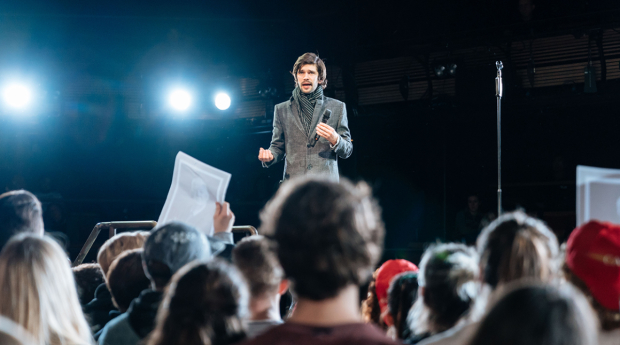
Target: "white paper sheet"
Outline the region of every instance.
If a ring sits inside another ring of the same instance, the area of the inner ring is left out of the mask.
[[[231,174],[220,170],[206,164],[180,151],[176,156],[172,183],[165,203],[157,223],[162,225],[172,221],[181,221],[194,227],[208,235],[213,235],[213,218],[215,211],[215,201],[223,203],[230,180]]]
[[[576,185],[577,189],[577,226],[592,220],[609,221],[620,225],[620,170],[600,168],[584,166],[577,166],[577,181]]]

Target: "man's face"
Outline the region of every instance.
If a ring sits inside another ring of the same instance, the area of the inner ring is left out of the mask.
[[[297,82],[299,87],[302,92],[307,94],[311,93],[315,91],[318,85],[318,73],[317,66],[313,64],[309,64],[301,66],[297,73]]]

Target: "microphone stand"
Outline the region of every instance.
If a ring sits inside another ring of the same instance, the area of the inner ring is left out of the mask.
[[[501,61],[497,61],[496,64],[497,72],[497,76],[495,79],[496,88],[497,106],[497,149],[498,171],[498,188],[497,192],[498,204],[498,218],[501,214],[502,210],[502,198],[501,175],[501,100],[503,92],[502,73],[503,65]]]

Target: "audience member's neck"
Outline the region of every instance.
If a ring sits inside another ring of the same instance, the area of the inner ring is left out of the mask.
[[[275,295],[261,298],[250,298],[250,314],[251,312],[250,321],[282,321],[279,308],[280,300],[280,296],[277,292]]]
[[[302,298],[298,299],[297,305],[292,317],[288,320],[295,323],[318,326],[331,326],[361,322],[361,318],[358,305],[359,301],[359,288],[354,285],[349,285],[341,290],[335,297],[319,301]]]

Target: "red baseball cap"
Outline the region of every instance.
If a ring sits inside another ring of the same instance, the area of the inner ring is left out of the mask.
[[[387,296],[389,287],[392,280],[398,274],[405,272],[417,272],[418,268],[415,264],[403,259],[398,259],[394,260],[387,260],[378,270],[375,283],[375,288],[381,311],[381,316],[386,311],[388,302]]]
[[[593,296],[604,308],[611,310],[618,310],[620,298],[620,225],[605,222],[591,221],[575,229],[571,234],[567,242],[566,255],[566,263],[573,273],[585,283]]]

